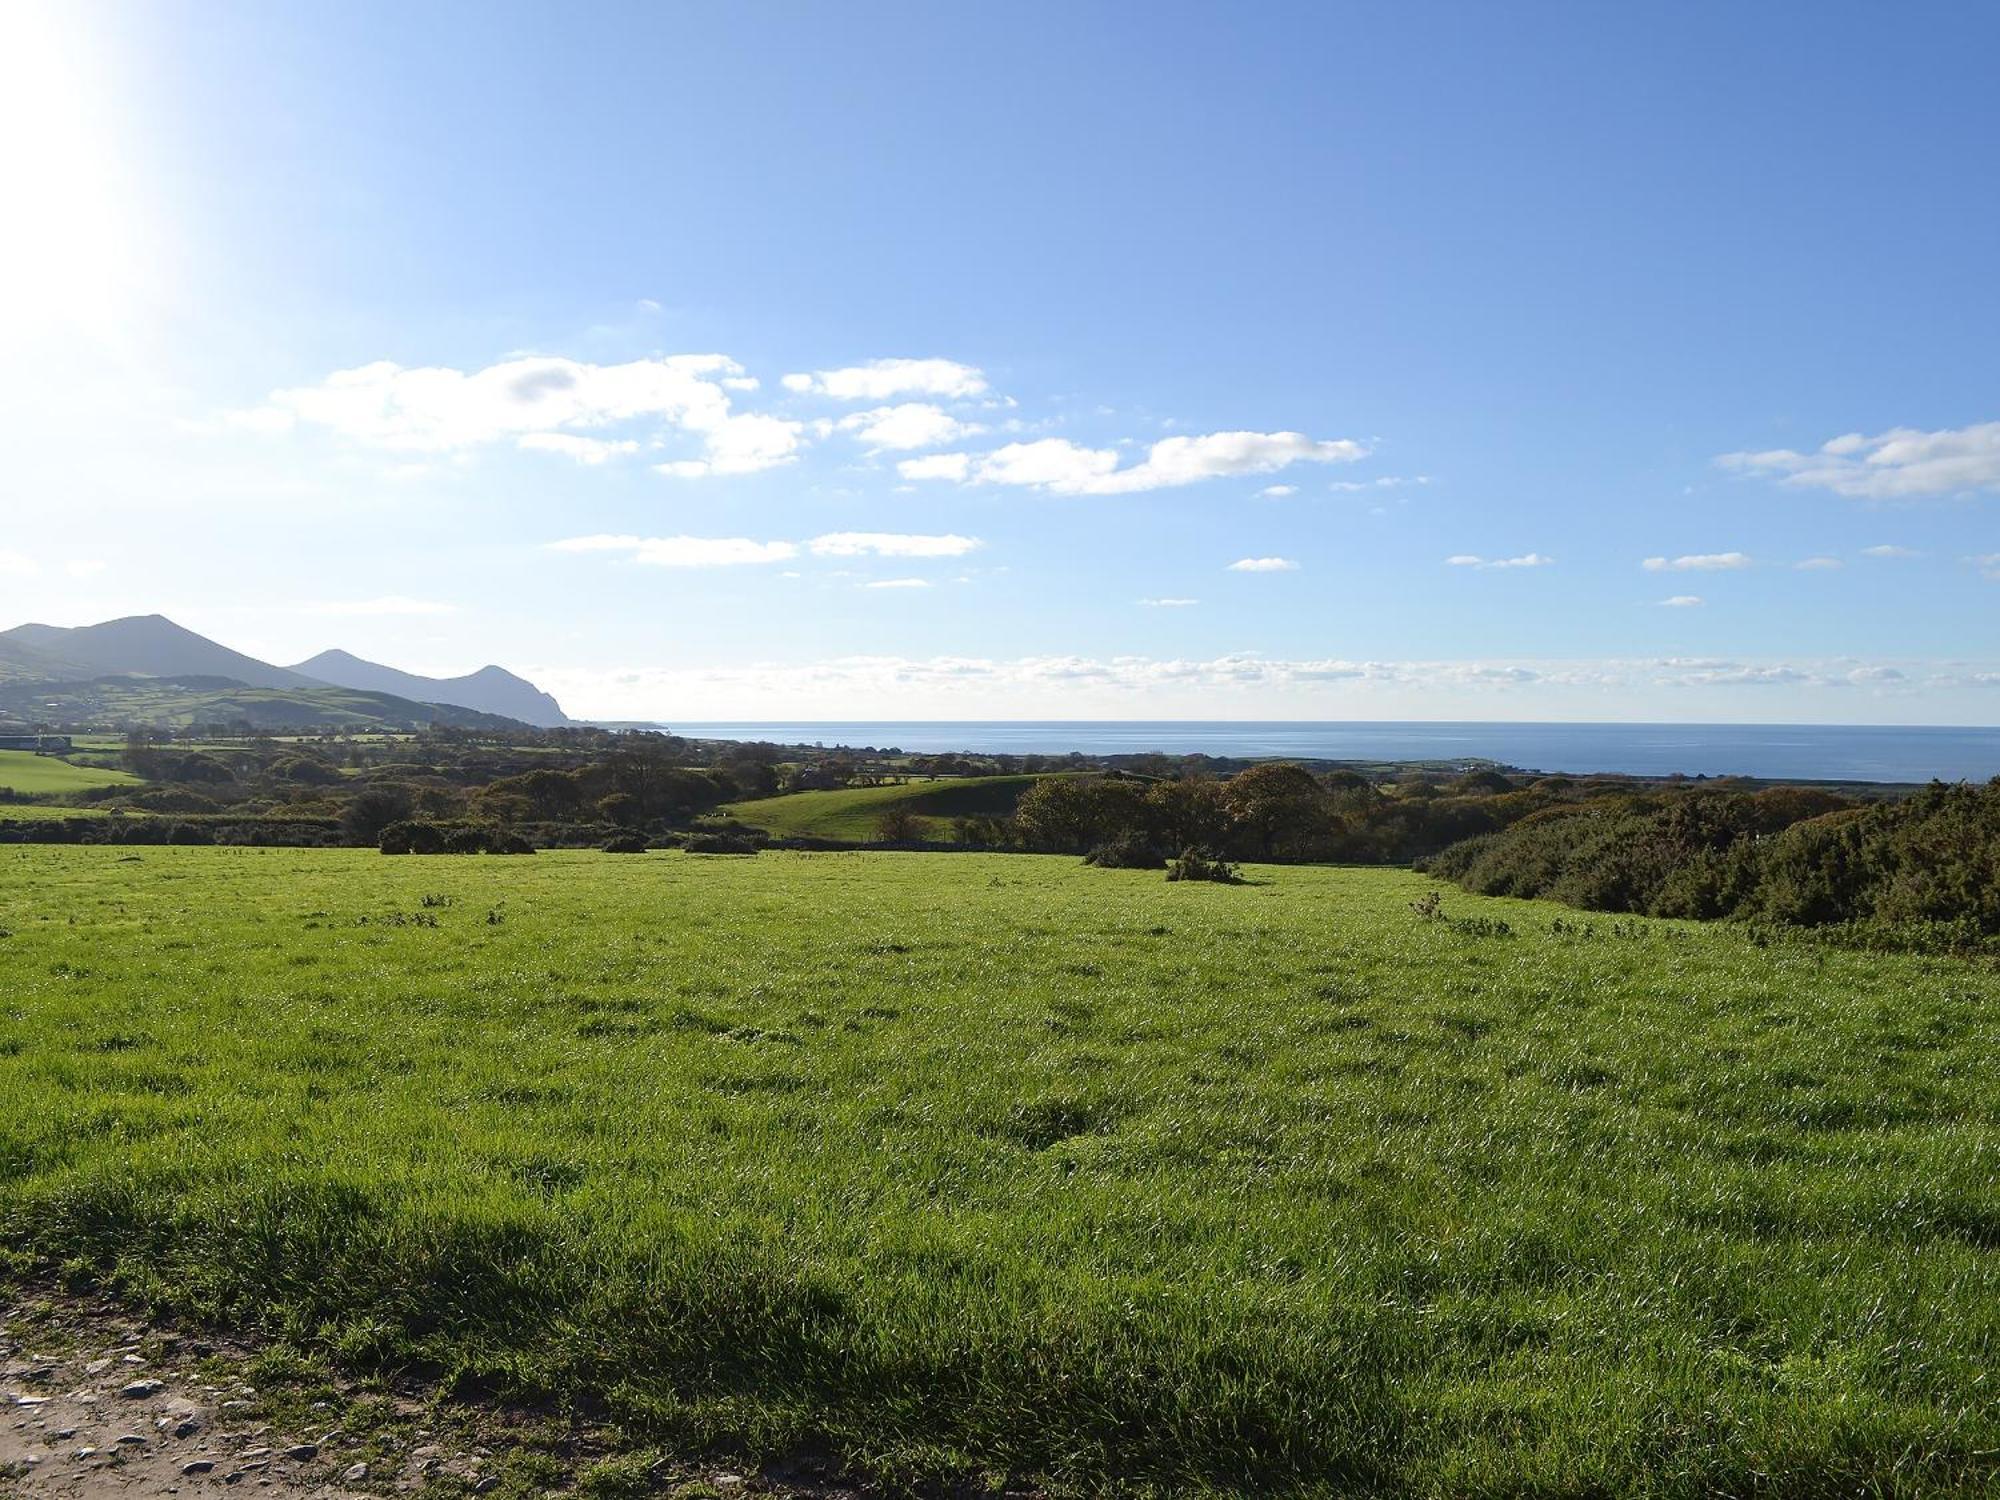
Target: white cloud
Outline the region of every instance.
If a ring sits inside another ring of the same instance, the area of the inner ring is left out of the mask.
[[[1091,495],[1127,494],[1186,485],[1208,479],[1269,473],[1299,462],[1349,462],[1365,456],[1366,448],[1350,440],[1313,440],[1300,433],[1221,432],[1199,436],[1175,436],[1153,443],[1141,463],[1120,469],[1116,448],[1093,449],[1060,437],[1009,444],[982,456],[967,477],[973,482],[1038,488],[1058,494]],[[934,476],[905,473],[905,477],[950,477],[941,468]]]
[[[35,575],[39,570],[37,563],[31,558],[20,552],[0,548],[0,576],[25,577]]]
[[[839,400],[889,400],[902,395],[921,395],[960,400],[985,394],[989,388],[982,370],[942,358],[915,359],[891,358],[875,360],[863,365],[814,372],[786,374],[780,384],[795,394],[820,394]]]
[[[898,473],[906,480],[936,480],[963,481],[967,478],[972,456],[965,453],[945,453],[903,460],[897,463]]]
[[[1286,484],[1268,486],[1258,492],[1260,498],[1267,498],[1278,499],[1287,498],[1298,493],[1297,486]]]
[[[675,475],[747,473],[789,462],[795,456],[802,424],[763,415],[733,413],[727,383],[741,389],[748,378],[736,362],[721,354],[692,354],[601,365],[552,356],[521,356],[470,372],[444,367],[407,368],[386,360],[332,373],[317,385],[280,389],[261,408],[224,415],[228,424],[275,431],[301,425],[323,428],[362,444],[402,452],[442,453],[467,451],[511,439],[523,447],[593,463],[636,450],[637,438],[601,436],[605,428],[638,423],[654,438],[678,432],[701,438],[703,457],[661,466]]]
[[[1720,571],[1744,569],[1752,566],[1752,559],[1744,553],[1731,551],[1725,553],[1685,555],[1675,558],[1653,557],[1643,560],[1641,567],[1650,572],[1677,571]]]
[[[1143,599],[1138,602],[1144,606],[1158,608],[1180,608],[1198,605],[1201,601],[1193,598],[1164,597]]]
[[[1900,427],[1871,437],[1853,432],[1830,440],[1810,454],[1786,449],[1723,454],[1716,460],[1719,465],[1743,473],[1774,479],[1787,486],[1825,489],[1853,499],[1904,499],[2000,490],[2000,421],[1928,432]]]
[[[517,440],[517,447],[525,451],[552,453],[569,458],[586,466],[599,466],[614,457],[636,453],[641,445],[635,440],[606,440],[559,432],[525,434]]]
[[[1661,607],[1677,608],[1701,607],[1705,602],[1700,596],[1688,595],[1676,595],[1660,600]]]
[[[547,550],[575,553],[603,552],[628,554],[635,562],[668,567],[711,567],[788,561],[808,552],[816,556],[842,558],[861,557],[940,558],[965,556],[985,545],[979,538],[952,534],[838,532],[824,534],[804,543],[782,540],[758,541],[745,538],[645,537],[629,534],[591,534],[546,543]]]
[[[1983,575],[1990,579],[2000,580],[2000,552],[1996,552],[1967,558],[1967,562],[1980,569]]]
[[[1692,668],[1661,679],[1662,685],[1685,687],[1731,686],[1788,686],[1814,684],[1816,675],[1785,664],[1744,666],[1731,664],[1709,668]],[[1818,685],[1829,685],[1829,679],[1819,677]]]
[[[962,421],[934,404],[911,402],[848,415],[836,424],[840,430],[852,433],[876,451],[918,449],[956,441],[986,431],[982,425]]]
[[[870,589],[926,589],[932,586],[928,580],[912,577],[870,581],[863,586]]]
[[[1845,566],[1838,558],[1827,556],[1815,556],[1801,561],[1794,565],[1797,570],[1813,571],[1836,570]]]
[[[827,534],[814,538],[808,545],[813,553],[820,556],[851,557],[869,555],[889,557],[956,557],[966,555],[984,545],[978,538],[953,534],[924,535],[919,534],[841,532]]]
[[[1429,475],[1411,476],[1387,476],[1365,481],[1332,481],[1327,488],[1337,492],[1355,492],[1378,489],[1391,489],[1412,486],[1424,486],[1432,482]]]
[[[1285,659],[1237,653],[1205,658],[1059,655],[1015,658],[863,656],[729,666],[572,671],[526,664],[523,669],[586,717],[656,717],[671,703],[686,718],[749,718],[777,703],[795,704],[801,717],[880,716],[981,717],[997,708],[1019,717],[1276,717],[1308,705],[1321,716],[1407,717],[1448,704],[1462,717],[1494,716],[1491,705],[1505,701],[1512,716],[1561,710],[1561,716],[1658,713],[1661,692],[1677,695],[1683,716],[1735,715],[1753,723],[1776,711],[1826,715],[1831,700],[1816,695],[1867,686],[1900,693],[2000,688],[1995,661],[1939,663],[1855,659],[1735,661],[1706,659],[1424,660]]]
[[[73,579],[83,580],[98,576],[106,570],[108,565],[104,560],[95,558],[70,559],[65,564],[65,572]]]
[[[567,539],[547,544],[550,550],[569,552],[628,552],[635,562],[654,566],[687,568],[763,564],[789,560],[800,554],[797,544],[787,541],[760,542],[745,538],[701,538],[689,536],[646,538],[629,535],[598,534]]]
[[[1253,573],[1298,571],[1300,565],[1296,561],[1282,557],[1269,556],[1265,557],[1246,557],[1228,565],[1227,571]]]
[[[1861,555],[1879,559],[1913,559],[1922,555],[1917,550],[1898,545],[1882,544],[1861,549]]]
[[[706,455],[703,459],[674,461],[655,466],[657,471],[671,477],[689,478],[753,473],[794,462],[804,424],[760,414],[739,414],[724,418],[706,432]]]
[[[1553,565],[1556,559],[1539,553],[1530,552],[1516,557],[1488,559],[1477,555],[1461,554],[1450,556],[1445,560],[1447,565],[1480,569],[1506,569],[1543,567]]]

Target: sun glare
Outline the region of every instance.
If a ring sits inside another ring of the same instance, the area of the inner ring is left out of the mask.
[[[41,3],[0,0],[0,228],[0,330],[12,336],[52,328],[108,329],[125,313],[140,262],[135,250],[136,221],[114,147],[111,102],[76,10]]]

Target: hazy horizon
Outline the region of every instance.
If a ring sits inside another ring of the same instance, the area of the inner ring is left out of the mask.
[[[274,664],[335,648],[431,677],[496,663],[529,678],[578,718],[696,722],[992,720],[2000,725],[2000,415],[1990,367],[2000,340],[2000,200],[1980,188],[2000,139],[1990,72],[2000,12],[1960,4],[1881,14],[1800,6],[1418,7],[1032,5],[987,12],[913,5],[236,7],[88,0],[0,9],[0,158],[22,231],[0,246],[0,626],[156,613]]]

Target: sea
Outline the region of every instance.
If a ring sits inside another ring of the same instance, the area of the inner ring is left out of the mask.
[[[896,748],[912,753],[1121,754],[1152,752],[1353,761],[1489,761],[1548,773],[1717,776],[1874,782],[1983,781],[2000,775],[2000,727],[1371,721],[1139,721],[1013,720],[1009,721],[682,722],[663,727],[683,736],[829,746]]]

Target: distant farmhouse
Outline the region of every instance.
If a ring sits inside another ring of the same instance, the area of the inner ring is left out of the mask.
[[[28,751],[49,754],[67,754],[73,749],[70,737],[65,735],[0,733],[0,750]]]

